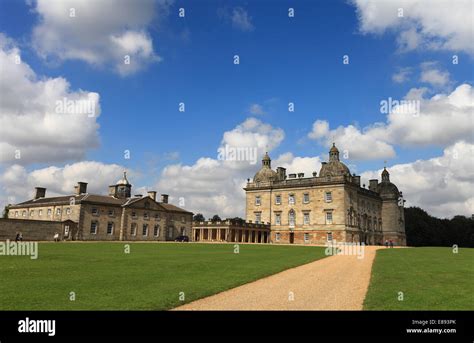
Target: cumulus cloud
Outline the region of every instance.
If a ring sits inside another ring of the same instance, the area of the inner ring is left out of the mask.
[[[178,204],[181,197],[184,202],[184,207],[196,213],[200,212],[208,217],[217,213],[222,217],[245,216],[245,193],[242,188],[246,185],[246,179],[252,177],[261,167],[260,161],[266,151],[270,152],[280,145],[284,137],[284,130],[276,128],[255,118],[248,118],[231,130],[224,132],[220,147],[228,146],[246,148],[252,148],[257,151],[258,161],[255,165],[250,160],[238,161],[207,157],[200,158],[193,165],[173,164],[165,167],[156,186],[159,191],[170,193],[170,200]],[[274,169],[281,163],[293,168],[294,166],[299,171],[312,170],[317,167],[318,159],[300,158],[285,154],[282,158],[276,158],[272,165]]]
[[[474,211],[474,145],[464,141],[460,141],[444,149],[442,156],[426,160],[420,160],[410,163],[394,165],[388,168],[391,181],[396,184],[403,193],[407,206],[418,206],[426,210],[433,215],[443,217],[451,217],[459,214],[470,216]],[[362,173],[361,177],[367,185],[368,180],[374,178],[380,179],[381,170],[376,171],[369,171]]]
[[[110,66],[121,75],[128,75],[144,68],[151,63],[162,60],[154,51],[152,39],[147,29],[155,18],[160,18],[167,14],[171,1],[162,0],[157,3],[152,0],[131,1],[127,0],[103,0],[96,2],[69,0],[37,0],[34,4],[34,11],[39,15],[39,23],[33,30],[32,38],[34,47],[38,54],[44,58],[60,61],[71,60],[80,60],[95,66]]]
[[[396,82],[397,83],[402,83],[408,80],[410,75],[412,71],[411,68],[407,67],[403,68],[400,68],[397,72],[392,75],[392,81]]]
[[[400,50],[424,49],[458,51],[474,55],[473,35],[472,26],[472,13],[473,9],[472,0],[459,0],[453,3],[445,1],[419,0],[386,0],[382,1],[372,0],[351,0],[356,8],[361,32],[368,33],[383,34],[387,29],[398,34],[397,39]]]
[[[124,167],[116,164],[105,164],[100,162],[90,161],[83,161],[75,163],[69,164],[62,167],[53,166],[45,168],[29,171],[23,166],[16,164],[7,167],[0,175],[0,203],[5,204],[22,202],[32,198],[34,194],[34,187],[47,187],[47,196],[56,196],[74,193],[74,187],[79,181],[84,182],[88,182],[88,192],[98,194],[107,194],[109,185],[117,181],[123,175]],[[131,174],[133,180],[133,170]]]
[[[411,89],[407,94],[404,100],[416,100],[415,104],[419,104],[419,110],[416,114],[408,110],[401,104],[394,104],[384,123],[376,123],[361,129],[352,125],[340,126],[335,129],[331,130],[327,121],[318,120],[314,122],[312,130],[307,136],[311,139],[316,140],[328,146],[334,141],[343,149],[347,151],[350,159],[358,160],[388,158],[395,156],[394,145],[409,146],[423,145],[446,146],[461,140],[472,142],[474,127],[474,91],[470,84],[462,84],[449,94],[440,93],[428,98],[423,97],[427,89]]]
[[[369,127],[362,131],[354,125],[340,126],[333,130],[330,130],[328,121],[318,120],[313,123],[312,131],[308,135],[309,138],[320,142],[327,147],[331,146],[333,142],[336,142],[344,157],[353,160],[364,160],[386,158],[395,157],[395,150],[391,145],[378,138],[378,135],[373,135],[372,132],[377,131],[376,127]]]
[[[450,82],[450,76],[449,72],[441,70],[437,67],[437,63],[433,62],[426,62],[421,65],[421,69],[420,81],[431,85],[435,87],[440,87],[447,86]]]
[[[53,162],[78,159],[83,158],[86,150],[95,147],[99,144],[97,117],[100,115],[99,94],[83,90],[72,91],[68,81],[62,77],[52,78],[43,77],[36,74],[29,65],[21,61],[21,53],[14,41],[0,33],[0,64],[2,68],[0,75],[0,138],[0,162],[12,162],[23,165],[35,162]]]

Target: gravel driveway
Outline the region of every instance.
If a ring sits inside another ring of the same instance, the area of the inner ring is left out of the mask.
[[[282,272],[190,303],[176,308],[174,310],[362,310],[363,301],[369,285],[372,264],[375,256],[375,251],[380,247],[365,246],[364,258],[360,259],[355,256],[340,255],[328,257],[311,263],[287,270]]]

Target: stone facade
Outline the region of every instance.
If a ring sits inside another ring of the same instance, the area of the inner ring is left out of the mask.
[[[303,173],[286,175],[286,169],[279,167],[277,171],[271,170],[271,158],[266,154],[262,161],[262,168],[257,172],[252,181],[249,179],[246,188],[246,221],[256,223],[265,223],[271,226],[271,243],[292,243],[323,244],[331,240],[343,242],[363,242],[367,244],[382,244],[387,240],[391,240],[398,245],[406,245],[404,222],[402,193],[390,181],[388,171],[384,169],[381,182],[370,180],[369,190],[360,186],[360,176],[351,175],[349,169],[339,159],[339,151],[334,145],[329,152],[329,162],[323,162],[319,175],[315,171],[311,177],[304,177]]]
[[[75,234],[77,230],[77,226],[75,222],[69,220],[63,221],[49,221],[45,220],[39,221],[35,220],[7,219],[0,219],[0,240],[7,240],[14,241],[16,237],[17,233],[21,233],[24,241],[53,241],[56,233],[61,237],[64,237],[65,233],[71,234]]]
[[[8,218],[27,221],[31,227],[36,221],[39,229],[41,221],[56,222],[70,221],[76,224],[77,228],[74,232],[68,231],[61,237],[66,240],[96,240],[159,241],[172,240],[181,235],[191,236],[192,218],[193,214],[190,212],[168,203],[168,195],[163,194],[160,202],[156,201],[156,192],[148,192],[147,196],[137,196],[131,197],[131,186],[125,176],[114,185],[109,186],[109,196],[87,193],[87,183],[79,182],[75,189],[75,193],[70,195],[57,197],[45,197],[46,189],[37,186],[35,198],[18,204],[8,206]]]

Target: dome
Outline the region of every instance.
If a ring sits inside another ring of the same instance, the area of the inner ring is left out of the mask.
[[[385,166],[384,169],[381,174],[382,178],[382,182],[378,184],[378,186],[377,190],[380,195],[385,198],[394,198],[398,199],[399,195],[399,191],[396,185],[391,182],[390,181],[390,175]]]
[[[319,175],[321,177],[346,175],[350,175],[350,171],[348,167],[343,163],[339,159],[339,151],[333,142],[333,145],[329,151],[329,162],[323,163]]]
[[[320,177],[333,176],[346,175],[350,175],[350,171],[348,167],[343,163],[339,161],[331,161],[327,163],[323,163],[320,171],[319,174]]]
[[[261,182],[272,181],[277,179],[277,172],[269,168],[264,166],[255,174],[254,179],[253,177],[254,182]]]
[[[126,172],[124,172],[124,174],[123,178],[117,181],[116,185],[130,185],[130,184],[126,176]]]
[[[253,177],[254,182],[265,182],[270,181],[277,180],[277,172],[271,169],[271,160],[267,152],[262,159],[262,168],[255,174],[254,179]]]
[[[383,182],[379,183],[378,188],[377,190],[380,195],[381,196],[387,198],[397,198],[398,200],[399,195],[399,191],[396,185],[388,181],[389,182]]]

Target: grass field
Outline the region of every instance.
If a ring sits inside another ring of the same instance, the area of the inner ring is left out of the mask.
[[[375,310],[474,310],[474,249],[460,248],[458,253],[454,254],[451,248],[430,248],[384,249],[378,251],[373,267],[371,280],[364,304],[364,309]],[[403,292],[403,301],[398,300],[399,292]]]
[[[0,256],[0,310],[110,310],[115,309],[162,310],[171,308],[281,271],[325,257],[324,248],[310,247],[255,245],[240,245],[240,252],[236,255],[233,244],[151,243],[131,243],[130,254],[124,254],[124,243],[39,243],[39,259],[33,260],[26,256]],[[70,292],[75,292],[76,300],[70,302]],[[179,299],[180,292],[184,292],[185,302]]]

